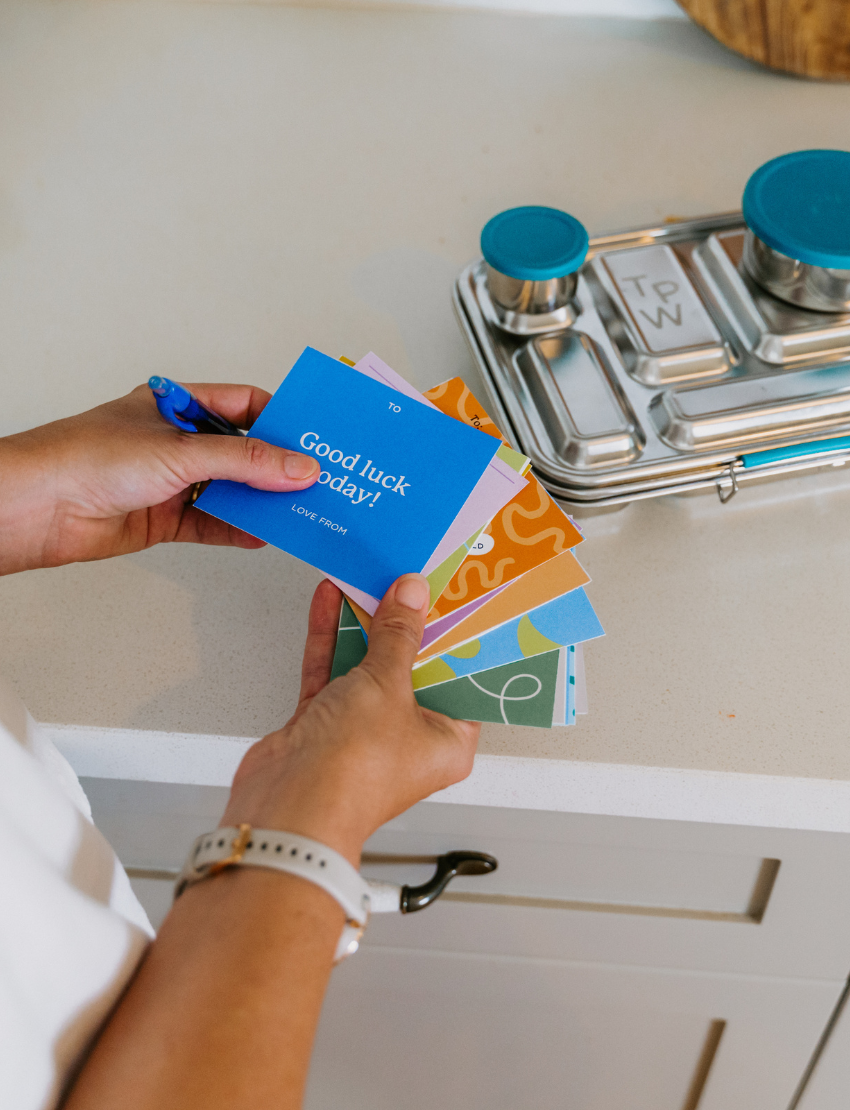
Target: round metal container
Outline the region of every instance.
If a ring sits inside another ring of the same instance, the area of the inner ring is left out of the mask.
[[[771,248],[748,229],[745,236],[743,263],[748,273],[762,288],[788,303],[816,311],[841,313],[850,311],[850,269],[837,269],[809,265]]]
[[[489,221],[482,232],[481,245],[486,264],[486,285],[495,320],[504,330],[521,336],[568,327],[577,316],[573,302],[578,280],[578,271],[585,259],[588,246],[587,232],[580,223],[567,213],[546,207],[526,206],[501,213]]]
[[[501,324],[509,330],[521,334],[562,326],[568,326],[576,318],[576,312],[572,304],[577,285],[578,276],[575,272],[561,277],[538,281],[523,280],[505,275],[487,264],[486,271],[487,288]]]
[[[765,164],[752,175],[744,191],[743,210],[748,229],[745,239],[743,265],[748,274],[765,290],[785,302],[814,311],[840,313],[850,311],[850,152],[829,150],[811,150],[784,155]]]

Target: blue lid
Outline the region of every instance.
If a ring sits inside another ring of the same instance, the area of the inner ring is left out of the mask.
[[[538,206],[524,206],[505,211],[492,218],[484,227],[481,237],[481,249],[485,259],[492,268],[515,279],[538,281],[561,277],[576,271],[584,261],[588,250],[588,233],[580,222],[568,214],[556,209]]]
[[[807,264],[829,268],[850,269],[850,152],[835,150],[806,150],[783,155],[764,164],[750,178],[743,193],[743,215],[747,224],[755,234],[769,246],[783,254]]]

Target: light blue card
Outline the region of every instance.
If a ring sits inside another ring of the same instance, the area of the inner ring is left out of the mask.
[[[552,650],[560,646],[573,645],[604,635],[604,631],[583,589],[579,587],[553,600],[480,636],[477,640],[455,647],[414,669],[414,686],[418,689],[513,662]]]
[[[422,570],[500,446],[500,441],[399,393],[308,346],[251,429],[250,436],[317,457],[323,469],[317,484],[300,493],[272,493],[229,481],[213,481],[196,503],[197,507],[378,598],[400,574]]]

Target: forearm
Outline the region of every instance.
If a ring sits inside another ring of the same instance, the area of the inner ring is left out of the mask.
[[[239,868],[197,883],[179,899],[126,994],[103,1031],[68,1098],[65,1110],[280,1110],[299,1110],[322,999],[343,924],[343,911],[326,891],[294,876],[260,868]],[[419,575],[404,576],[388,591],[372,622],[367,659],[347,675],[328,683],[340,609],[340,592],[327,581],[317,589],[311,609],[298,709],[288,724],[249,748],[235,776],[223,823],[297,832],[321,842],[358,867],[363,843],[377,829],[410,806],[468,775],[471,768],[479,726],[422,710],[415,701],[410,676],[431,596],[427,581]]]
[[[301,1104],[312,1044],[343,918],[341,907],[323,889],[297,877],[259,868],[237,868],[191,887],[176,903],[125,995],[102,1032],[66,1101],[64,1110],[193,1110],[297,1110]]]

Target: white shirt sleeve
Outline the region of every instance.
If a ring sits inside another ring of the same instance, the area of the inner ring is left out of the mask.
[[[0,1090],[10,1110],[48,1110],[55,1107],[74,1069],[132,975],[153,933],[113,850],[92,823],[89,805],[72,769],[48,740],[38,734],[37,726],[9,688],[0,680],[0,995]]]

